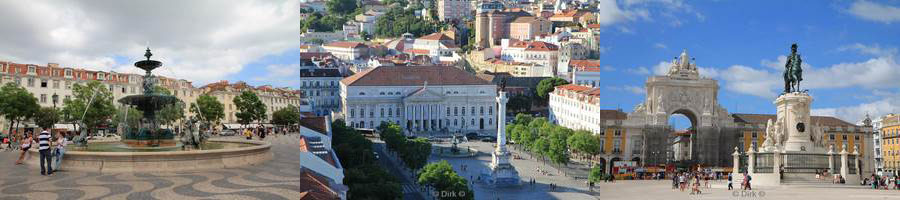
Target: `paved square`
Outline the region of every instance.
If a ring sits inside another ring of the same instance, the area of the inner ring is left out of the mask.
[[[787,200],[824,199],[847,200],[870,199],[900,199],[900,190],[874,190],[861,186],[836,186],[832,188],[774,187],[764,187],[756,186],[753,191],[728,191],[726,181],[711,181],[711,188],[703,189],[703,195],[690,195],[688,191],[683,192],[671,190],[671,180],[651,180],[617,181],[613,183],[597,183],[593,192],[589,191],[584,179],[576,180],[563,176],[548,164],[544,164],[524,154],[521,159],[511,159],[524,183],[518,188],[506,188],[502,189],[492,188],[478,182],[477,175],[489,168],[492,148],[491,143],[479,142],[460,143],[461,147],[472,147],[481,151],[477,157],[469,158],[439,158],[432,156],[432,161],[444,159],[454,165],[454,169],[467,179],[475,179],[474,190],[476,199],[504,199],[516,200],[533,199],[537,200],[552,199],[576,199],[580,200],[595,199],[607,200],[612,199],[632,200],[679,199],[716,199],[731,200],[735,199],[748,200]],[[535,170],[540,166],[550,173],[544,176]],[[550,182],[559,186],[554,192],[549,190]],[[526,182],[532,178],[538,183],[532,186]],[[460,170],[462,164],[469,165],[466,171]]]
[[[166,199],[296,199],[300,193],[299,152],[298,148],[299,134],[284,136],[269,135],[265,140],[272,143],[273,159],[261,165],[219,170],[166,173],[116,173],[106,174],[70,171],[59,171],[52,176],[41,176],[38,168],[25,165],[13,165],[19,152],[0,151],[0,188],[0,199]],[[29,159],[39,159],[36,154]]]

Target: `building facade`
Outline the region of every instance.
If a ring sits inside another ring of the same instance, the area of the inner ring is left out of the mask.
[[[504,40],[505,41],[502,47],[500,59],[506,61],[535,64],[544,66],[546,70],[544,74],[556,74],[554,70],[557,68],[558,60],[558,46],[544,42],[516,41]]]
[[[277,110],[291,106],[298,108],[302,112],[308,111],[307,103],[301,100],[301,95],[299,91],[293,90],[286,88],[276,88],[266,85],[257,87],[253,87],[244,82],[237,82],[232,84],[223,80],[200,87],[203,93],[216,98],[219,102],[223,104],[225,115],[221,122],[227,125],[233,125],[239,123],[236,115],[239,111],[237,107],[234,103],[234,98],[238,96],[245,91],[250,91],[256,93],[259,98],[265,105],[267,119],[262,121],[265,123],[272,119],[272,114]]]
[[[338,58],[345,61],[349,61],[356,60],[360,58],[368,55],[368,46],[362,43],[358,42],[345,42],[335,42],[329,43],[323,46],[323,49]]]
[[[884,167],[883,168],[884,172],[889,172],[895,175],[900,174],[900,115],[896,114],[892,114],[881,117],[881,125],[882,143],[881,147]]]
[[[496,117],[495,108],[496,86],[455,67],[443,66],[383,66],[365,71],[343,79],[340,84],[342,113],[348,126],[359,128],[374,128],[383,122],[395,123],[401,126],[406,134],[442,133],[463,133],[496,134]]]
[[[471,15],[472,8],[470,2],[466,0],[438,0],[437,2],[438,16],[439,20],[443,21],[466,18]]]
[[[543,18],[530,16],[522,16],[524,17],[519,17],[510,23],[510,38],[520,40],[531,40],[535,37],[539,35],[544,34],[551,33],[552,26],[551,22]]]
[[[300,86],[299,90],[305,94],[306,100],[310,107],[312,112],[319,116],[329,115],[333,111],[339,111],[341,101],[339,93],[340,92],[339,81],[344,78],[338,69],[300,69]]]

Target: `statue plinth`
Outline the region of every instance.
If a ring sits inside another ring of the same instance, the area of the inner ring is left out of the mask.
[[[781,129],[786,137],[786,141],[784,141],[784,151],[791,152],[808,152],[813,150],[813,143],[810,139],[810,135],[812,128],[810,122],[810,106],[813,99],[808,94],[799,92],[793,92],[791,93],[786,93],[777,98],[775,102],[777,109],[777,116],[776,120],[782,123]]]

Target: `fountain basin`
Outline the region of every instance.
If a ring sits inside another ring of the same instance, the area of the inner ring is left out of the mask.
[[[64,156],[62,164],[62,171],[82,171],[102,173],[160,172],[171,172],[201,170],[232,168],[260,164],[270,160],[273,156],[270,150],[271,144],[267,142],[250,140],[209,139],[209,144],[223,144],[222,149],[180,151],[180,149],[154,148],[148,151],[137,149],[132,149],[128,152],[114,152],[106,148],[95,149],[77,150],[71,146]],[[33,158],[27,159],[30,165],[39,166],[38,151],[32,148]],[[89,146],[96,144],[107,145],[110,144],[90,143]]]

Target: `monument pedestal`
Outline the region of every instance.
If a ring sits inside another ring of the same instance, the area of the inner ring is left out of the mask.
[[[785,152],[812,152],[813,144],[810,138],[811,127],[810,120],[810,105],[812,101],[812,97],[805,93],[797,92],[783,94],[776,99],[775,103],[777,107],[777,121],[782,123],[781,130],[787,138],[783,146]]]

